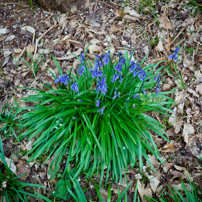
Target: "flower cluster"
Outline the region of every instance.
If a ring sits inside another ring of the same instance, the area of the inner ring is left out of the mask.
[[[77,82],[75,82],[71,85],[71,89],[75,91],[75,92],[79,92],[78,86]]]
[[[97,91],[97,93],[98,93],[100,89],[101,93],[105,95],[107,91],[107,87],[106,80],[105,76],[104,76],[101,78],[98,77],[97,83],[98,82],[96,87]]]
[[[64,83],[66,85],[67,85],[67,81],[70,82],[70,79],[68,75],[61,75],[63,76],[59,76],[58,79],[55,80],[55,83],[59,83],[57,82]]]
[[[80,76],[83,74],[85,68],[84,57],[85,57],[84,54],[81,54],[81,62],[80,66],[77,70]]]
[[[169,56],[168,55],[168,59],[173,60],[176,62],[178,58],[178,54],[180,49],[181,48],[177,47],[174,52],[176,53],[174,53]]]
[[[104,64],[108,64],[110,59],[110,51],[108,51],[108,54],[104,54],[102,59],[104,63]]]
[[[121,73],[122,67],[125,63],[125,59],[122,55],[119,59],[119,63],[116,65],[114,69],[118,71],[117,72]]]
[[[136,63],[133,61],[130,62],[131,65],[129,71],[132,72],[133,72],[133,77],[134,77],[138,75],[138,76],[140,79],[140,80],[144,81],[144,80],[146,76],[146,72],[141,68],[139,63]]]
[[[159,89],[161,85],[160,84],[160,79],[161,75],[159,74],[153,79],[157,81],[156,92],[159,93]]]

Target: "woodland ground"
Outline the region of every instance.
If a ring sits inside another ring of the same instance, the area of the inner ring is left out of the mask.
[[[149,56],[144,64],[156,63],[167,58],[180,44],[180,52],[176,68],[179,74],[178,75],[173,67],[163,77],[161,91],[167,91],[176,88],[176,93],[171,96],[176,102],[174,108],[173,118],[168,118],[152,113],[164,126],[169,136],[170,144],[154,134],[153,138],[158,147],[165,165],[158,162],[155,158],[151,156],[151,161],[157,172],[153,173],[146,163],[142,172],[135,168],[128,171],[127,176],[128,181],[135,180],[128,192],[128,201],[132,201],[135,189],[136,179],[143,185],[138,187],[138,192],[142,198],[143,195],[158,197],[163,189],[167,189],[166,184],[180,188],[180,178],[188,183],[187,176],[188,172],[195,184],[202,189],[202,173],[201,169],[202,163],[202,122],[201,117],[202,111],[202,18],[200,10],[202,3],[197,5],[187,0],[154,1],[150,0],[140,1],[128,0],[122,21],[120,15],[124,2],[116,0],[97,1],[86,1],[78,7],[72,4],[68,15],[55,11],[47,11],[34,4],[32,12],[29,4],[21,0],[21,7],[18,0],[7,1],[0,0],[0,66],[3,73],[0,73],[0,111],[6,103],[12,103],[27,95],[33,94],[33,92],[15,87],[32,87],[42,89],[43,87],[40,83],[48,83],[55,88],[54,80],[49,72],[44,70],[50,70],[58,75],[58,70],[51,57],[55,56],[59,62],[64,72],[72,67],[76,70],[80,62],[71,53],[79,56],[90,45],[87,55],[92,61],[95,57],[93,53],[103,53],[110,46],[111,54],[123,50],[135,51],[134,57],[140,61],[149,50]],[[24,155],[32,146],[32,141],[23,140],[20,144],[13,138],[9,138],[3,135],[2,137],[6,157],[12,158],[17,170],[18,175],[28,173],[24,178],[27,182],[38,183],[47,187],[43,194],[47,196],[53,191],[57,180],[49,180],[48,172],[50,164],[50,160],[43,166],[42,159],[27,164],[28,157]],[[99,182],[99,177],[88,180],[80,175],[80,183],[88,198],[97,201],[97,195],[94,186],[94,182]],[[43,51],[46,61],[39,69],[36,75],[32,77],[32,70],[19,58],[23,58],[31,64],[31,58],[26,52],[31,52],[34,58],[38,58]],[[118,186],[122,191],[126,186],[126,182],[121,185],[113,183],[111,188],[113,193],[112,201],[116,200]],[[106,198],[107,190],[102,188],[101,195]],[[168,62],[163,62],[166,69]],[[65,167],[61,165],[61,170]]]

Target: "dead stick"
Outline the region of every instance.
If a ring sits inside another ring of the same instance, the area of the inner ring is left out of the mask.
[[[34,58],[35,60],[36,56],[36,53],[39,40],[47,34],[53,27],[57,27],[59,25],[54,25],[48,29],[44,34],[37,39],[36,40],[36,45],[34,55],[33,59]]]

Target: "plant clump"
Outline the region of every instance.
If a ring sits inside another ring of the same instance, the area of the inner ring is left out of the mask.
[[[31,102],[36,106],[21,108],[28,111],[19,117],[20,123],[18,128],[26,130],[20,134],[20,139],[27,137],[29,139],[36,138],[33,147],[28,153],[31,154],[30,161],[44,155],[49,159],[53,156],[52,164],[59,168],[59,164],[62,160],[64,155],[67,154],[66,169],[70,169],[70,164],[74,165],[77,170],[76,177],[82,170],[90,176],[97,172],[103,177],[106,169],[106,181],[111,171],[112,178],[117,181],[122,178],[122,174],[128,169],[129,164],[132,168],[138,162],[140,168],[143,168],[143,158],[153,167],[148,158],[148,152],[155,156],[160,160],[158,149],[152,138],[151,131],[168,140],[162,125],[155,119],[149,116],[149,112],[155,112],[166,115],[169,110],[166,106],[172,103],[166,95],[172,92],[160,92],[160,71],[163,67],[156,69],[160,63],[143,66],[146,56],[139,64],[136,60],[132,60],[133,53],[118,53],[113,57],[109,52],[101,56],[97,54],[93,65],[89,60],[85,59],[85,54],[81,54],[81,62],[76,75],[72,75],[72,70],[64,74],[61,69],[55,58],[53,57],[61,76],[57,77],[52,73],[57,85],[57,89],[44,85],[50,90],[46,91],[31,89],[38,91],[38,94],[23,98],[23,102]]]

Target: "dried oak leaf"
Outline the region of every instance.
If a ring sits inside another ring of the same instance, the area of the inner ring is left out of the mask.
[[[183,135],[184,140],[188,145],[189,141],[189,136],[194,134],[194,128],[190,123],[186,123],[184,124]]]
[[[183,121],[181,114],[179,113],[178,112],[177,108],[175,107],[172,114],[169,118],[169,120],[170,124],[174,127],[175,131],[173,132],[178,133],[180,131]]]

